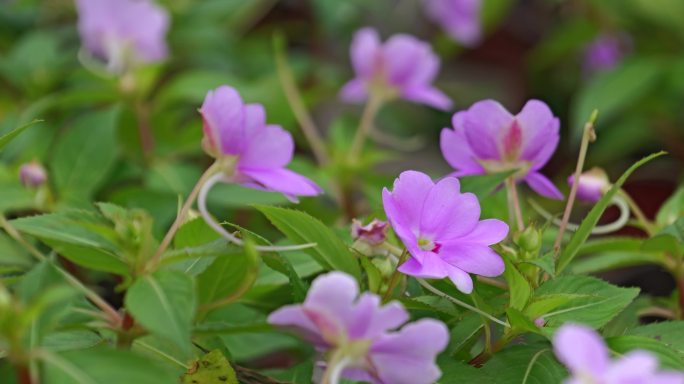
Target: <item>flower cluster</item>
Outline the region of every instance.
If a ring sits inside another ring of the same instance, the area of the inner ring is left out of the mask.
[[[369,28],[360,29],[355,35],[351,47],[351,60],[356,74],[356,78],[347,83],[341,90],[342,99],[349,102],[362,102],[371,96],[386,99],[397,97],[445,110],[451,107],[452,102],[444,93],[433,87],[432,83],[437,75],[440,64],[439,58],[432,50],[429,44],[421,41],[412,36],[401,34],[393,36],[383,45],[376,30]]]
[[[109,71],[116,74],[121,74],[137,64],[158,62],[165,59],[168,54],[165,38],[170,23],[167,11],[150,0],[76,0],[79,16],[78,27],[82,42],[86,50],[93,56],[105,62]]]
[[[545,103],[537,100],[529,100],[517,115],[512,115],[499,103],[493,100],[483,100],[474,104],[467,110],[456,113],[452,118],[453,128],[446,128],[442,130],[440,143],[442,152],[448,163],[455,169],[454,176],[478,175],[516,170],[515,179],[526,183],[540,195],[554,199],[562,199],[564,195],[543,175],[539,171],[549,160],[555,151],[560,138],[559,131],[560,123]]]
[[[587,327],[570,323],[562,326],[556,333],[553,340],[555,354],[558,358],[569,370],[572,377],[564,382],[568,384],[588,384],[592,383],[603,384],[684,384],[684,373],[658,371],[658,361],[655,356],[648,352],[639,350],[629,352],[615,361],[611,361],[608,348],[598,333]]]
[[[328,364],[337,365],[327,372],[341,372],[342,377],[375,383],[415,384],[432,383],[440,377],[441,372],[434,362],[436,355],[446,347],[448,340],[448,330],[443,323],[430,319],[423,319],[403,326],[410,316],[399,302],[391,302],[381,306],[379,296],[369,293],[359,294],[359,288],[356,281],[348,275],[338,272],[332,272],[315,278],[303,304],[285,306],[272,313],[268,319],[269,323],[292,330],[311,343],[321,352],[329,354]]]
[[[248,187],[281,193],[293,199],[297,196],[312,196],[320,194],[322,190],[313,182],[307,178],[286,168],[292,159],[294,150],[294,144],[291,134],[278,125],[267,124],[264,107],[259,104],[245,104],[236,90],[227,86],[222,86],[208,93],[200,110],[203,120],[204,139],[203,144],[205,151],[211,156],[222,160],[226,165],[223,170],[226,175],[226,181],[237,183]]]
[[[504,239],[508,233],[508,225],[497,219],[480,220],[480,207],[476,196],[471,193],[461,193],[458,179],[451,177],[444,178],[435,184],[427,175],[414,171],[405,171],[396,179],[392,191],[383,189],[383,202],[386,214],[395,232],[401,239],[411,256],[399,269],[403,273],[414,276],[429,278],[443,278],[448,276],[463,293],[470,293],[474,287],[469,273],[487,276],[498,276],[504,272],[504,261],[489,247]]]

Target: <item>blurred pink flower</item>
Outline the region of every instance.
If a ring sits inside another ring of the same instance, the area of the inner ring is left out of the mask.
[[[382,45],[377,31],[370,28],[364,28],[356,32],[351,45],[351,60],[356,74],[356,78],[347,83],[341,91],[342,99],[349,102],[363,102],[373,93],[385,98],[400,97],[411,101],[428,105],[438,109],[446,110],[450,108],[452,104],[451,100],[442,92],[431,85],[438,73],[440,62],[439,58],[432,50],[429,44],[409,35],[401,34],[393,36]]]
[[[45,183],[47,179],[47,173],[44,167],[39,163],[34,161],[21,165],[19,172],[19,176],[21,181],[24,186],[28,187],[35,188],[39,187]]]
[[[488,246],[501,242],[508,235],[508,225],[501,221],[494,219],[480,220],[480,205],[475,195],[471,193],[461,193],[458,178],[446,177],[435,184],[427,175],[414,171],[405,171],[395,180],[392,192],[385,188],[383,192],[383,201],[385,212],[395,232],[403,242],[411,256],[399,269],[403,273],[414,276],[426,278],[443,278],[448,276],[454,283],[458,289],[465,293],[472,293],[473,283],[469,273],[492,277],[502,274],[505,268],[503,259]]]
[[[451,37],[465,46],[472,46],[480,42],[482,37],[482,28],[480,18],[480,13],[482,5],[482,0],[425,0],[425,5],[428,16],[440,25]]]
[[[393,301],[381,306],[380,296],[369,293],[359,294],[359,287],[353,278],[341,272],[331,272],[315,279],[304,302],[298,305],[288,305],[273,312],[267,320],[271,324],[292,330],[311,343],[321,352],[329,352],[346,361],[342,376],[350,379],[381,384],[385,383],[426,384],[433,383],[442,375],[435,362],[435,357],[448,345],[449,333],[444,323],[431,319],[423,319],[400,327],[409,320],[409,315],[399,302]]]
[[[537,171],[545,165],[556,150],[559,140],[559,121],[544,102],[537,100],[529,100],[518,115],[512,115],[499,103],[493,100],[483,100],[474,104],[467,110],[455,113],[452,120],[453,129],[447,128],[442,129],[440,143],[442,152],[446,160],[456,171],[453,176],[463,176],[502,172],[517,169],[516,180],[524,181],[534,190],[541,195],[553,199],[562,199],[563,196],[550,180]]]
[[[200,110],[203,120],[204,139],[203,144],[206,152],[216,158],[230,159],[234,168],[229,180],[250,187],[270,191],[280,192],[289,197],[319,195],[322,191],[312,180],[285,168],[293,158],[294,144],[291,134],[278,125],[266,124],[265,108],[259,104],[244,104],[236,89],[226,86],[221,86],[215,90],[209,91]]]
[[[684,374],[675,372],[666,372],[658,371],[658,361],[655,356],[648,352],[639,350],[632,351],[614,361],[610,360],[608,348],[598,333],[585,326],[573,324],[564,324],[555,334],[553,340],[554,350],[557,357],[570,371],[571,377],[564,382],[568,384],[594,383],[607,384],[684,384]]]
[[[169,16],[167,11],[150,0],[76,0],[77,9],[79,14],[78,27],[84,47],[94,56],[106,62],[109,72],[120,74],[137,64],[157,62],[163,60],[167,57],[167,47],[165,37],[169,27]]]
[[[579,178],[579,183],[577,191],[577,197],[581,200],[593,203],[598,202],[605,193],[610,189],[611,185],[609,178],[603,169],[595,167],[581,174]],[[571,187],[574,183],[574,175],[568,176],[568,183]]]

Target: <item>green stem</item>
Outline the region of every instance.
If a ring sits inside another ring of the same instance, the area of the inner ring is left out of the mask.
[[[638,205],[632,198],[625,190],[621,189],[618,193],[627,203],[630,209],[648,235],[651,236],[655,235],[657,229],[656,229],[654,225],[646,216]]]
[[[495,317],[473,306],[451,296],[439,290],[433,286],[423,279],[417,278],[418,283],[422,286],[429,291],[458,305],[462,307],[472,311],[490,320],[507,328],[511,328],[511,326],[507,323],[498,319]]]
[[[599,111],[594,110],[591,115],[584,128],[578,159],[574,175],[575,182],[572,184],[569,196],[566,205],[559,231],[554,244],[554,257],[557,258],[560,252],[561,244],[566,227],[569,221],[572,209],[576,196],[580,178],[586,157],[589,143],[596,140],[596,135],[594,129],[594,125]]]
[[[512,176],[506,179],[506,183],[508,194],[508,198],[509,212],[512,212],[510,219],[511,221],[515,220],[517,227],[520,232],[524,231],[525,228],[522,216],[520,201],[518,195],[516,183],[514,178]]]
[[[386,291],[383,297],[383,302],[387,302],[391,296],[399,277],[401,274],[398,269],[407,259],[409,254],[407,250],[404,250],[401,255],[398,261],[395,269],[391,277]]]
[[[384,98],[377,94],[371,93],[362,115],[360,123],[355,135],[350,149],[348,158],[350,162],[357,162],[362,151],[366,139],[373,127],[374,120],[377,114],[384,102]]]
[[[159,247],[153,256],[149,261],[147,265],[147,270],[152,271],[157,267],[164,252],[170,245],[177,231],[184,222],[186,217],[197,197],[202,187],[208,179],[214,175],[218,170],[219,166],[218,162],[215,162],[203,173],[196,184],[193,188],[179,212],[175,220],[163,239]]]

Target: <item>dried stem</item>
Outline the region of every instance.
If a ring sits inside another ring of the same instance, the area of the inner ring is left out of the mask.
[[[594,125],[599,111],[595,110],[594,111],[585,125],[578,158],[574,175],[574,180],[577,182],[572,183],[570,193],[567,202],[558,234],[554,243],[554,257],[557,258],[560,251],[562,239],[567,225],[569,221],[572,209],[576,196],[580,178],[586,157],[589,143],[595,141],[596,137],[594,129]]]
[[[158,264],[163,254],[171,243],[177,231],[184,222],[186,217],[197,197],[202,187],[210,177],[214,176],[218,170],[218,163],[215,162],[204,172],[190,193],[180,210],[174,222],[166,234],[157,250],[148,263],[148,269],[153,270]]]

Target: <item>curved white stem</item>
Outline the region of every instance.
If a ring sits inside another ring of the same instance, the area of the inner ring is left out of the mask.
[[[343,370],[349,366],[352,361],[349,357],[346,357],[341,359],[333,365],[329,367],[330,371],[324,378],[324,384],[339,384]]]
[[[217,233],[229,241],[237,245],[241,246],[245,245],[243,241],[222,227],[220,223],[215,220],[207,208],[206,201],[208,193],[216,183],[223,181],[225,176],[221,173],[218,173],[211,176],[204,184],[200,190],[197,202],[198,208],[205,222]],[[307,244],[288,246],[255,246],[255,249],[259,251],[275,251],[273,252],[299,250],[314,247],[318,244],[314,243],[309,243]]]
[[[630,214],[630,209],[627,202],[623,198],[618,195],[610,202],[618,207],[620,211],[620,215],[618,219],[611,223],[595,227],[590,233],[595,235],[606,234],[618,231],[626,225],[629,220]],[[547,220],[551,221],[555,226],[560,226],[562,221],[544,209],[533,200],[528,201],[535,211]],[[567,230],[574,232],[579,228],[578,224],[568,222],[567,226]]]

